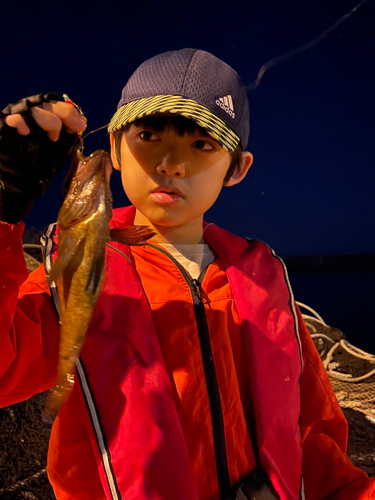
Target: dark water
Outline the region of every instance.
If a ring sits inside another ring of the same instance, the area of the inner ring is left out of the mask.
[[[295,298],[299,302],[303,302],[317,311],[327,324],[342,330],[350,343],[368,352],[375,354],[375,327],[374,322],[375,300],[375,269],[349,270],[336,270],[332,271],[320,270],[303,271],[289,269],[289,277]]]

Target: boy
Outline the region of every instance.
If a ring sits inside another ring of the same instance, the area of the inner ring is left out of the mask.
[[[115,210],[111,227],[147,223],[157,234],[147,245],[130,248],[114,242],[107,248],[105,280],[77,367],[76,382],[68,401],[62,406],[53,427],[48,458],[49,476],[58,499],[153,499],[214,500],[234,498],[329,499],[349,500],[375,498],[375,483],[345,457],[346,424],[317,353],[294,303],[283,265],[268,247],[258,242],[244,240],[203,221],[204,213],[215,201],[223,185],[231,186],[243,180],[253,160],[246,148],[249,129],[247,95],[235,70],[207,52],[191,49],[164,53],[143,63],[128,81],[116,112],[109,125],[113,166],[121,172],[123,186],[133,206]],[[85,128],[73,106],[38,96],[33,103],[5,109],[3,133],[12,135],[12,142],[39,136],[40,151],[31,158],[36,164],[32,174],[19,155],[16,167],[8,165],[17,154],[2,154],[3,210],[0,238],[1,403],[6,406],[52,386],[58,357],[58,320],[42,266],[26,280],[21,248],[22,219],[37,192],[44,189],[76,135]],[[52,239],[46,246],[46,269],[51,265]],[[26,174],[34,182],[19,182]],[[46,237],[55,236],[52,227]]]

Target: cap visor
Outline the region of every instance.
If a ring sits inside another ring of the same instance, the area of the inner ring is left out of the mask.
[[[108,131],[113,132],[118,130],[123,126],[137,119],[156,114],[174,114],[183,116],[192,120],[207,131],[226,151],[231,152],[236,148],[240,141],[239,137],[225,124],[225,122],[212,113],[208,108],[199,104],[194,100],[172,95],[161,95],[144,98],[124,104],[116,111],[109,124]]]

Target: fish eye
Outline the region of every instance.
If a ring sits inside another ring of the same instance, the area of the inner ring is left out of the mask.
[[[196,140],[193,145],[195,148],[206,151],[210,151],[215,149],[213,145],[209,142],[205,140],[201,139],[200,140]]]

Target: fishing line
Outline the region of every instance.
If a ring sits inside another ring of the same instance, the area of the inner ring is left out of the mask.
[[[105,125],[100,127],[96,129],[86,133],[84,136],[79,136],[79,137],[76,144],[77,144],[77,148],[74,150],[73,148],[73,151],[79,151],[82,155],[83,153],[84,145],[84,141],[87,137],[87,136],[103,129],[107,128],[108,125],[107,124]]]
[[[248,91],[252,91],[256,89],[260,82],[266,71],[275,66],[286,60],[291,58],[307,50],[317,44],[349,17],[364,4],[367,0],[361,0],[357,5],[344,15],[331,26],[326,30],[314,39],[307,43],[287,53],[272,59],[266,62],[261,68],[255,81],[244,88]]]
[[[82,137],[82,141],[89,135],[98,131],[103,130],[101,129],[107,128],[108,125],[107,124],[105,125],[100,127],[87,133],[86,135]]]
[[[254,91],[258,86],[265,73],[271,68],[297,55],[306,51],[320,42],[362,6],[362,5],[369,0],[361,0],[358,4],[340,18],[331,26],[311,41],[287,53],[267,61],[260,69],[257,78],[250,84],[245,87],[246,91]],[[82,137],[82,142],[89,135],[108,127],[108,124],[105,125],[87,133],[86,135]],[[69,99],[68,96],[65,97]]]
[[[82,132],[78,132],[78,144],[80,144],[79,150],[83,151],[83,142],[86,137],[91,134],[101,130],[108,127],[105,125],[89,132],[84,136],[82,136]],[[85,120],[87,123],[87,120],[80,106],[79,106],[74,102],[71,100],[69,96],[65,93],[63,95],[64,102],[72,105],[76,108],[79,113]]]

